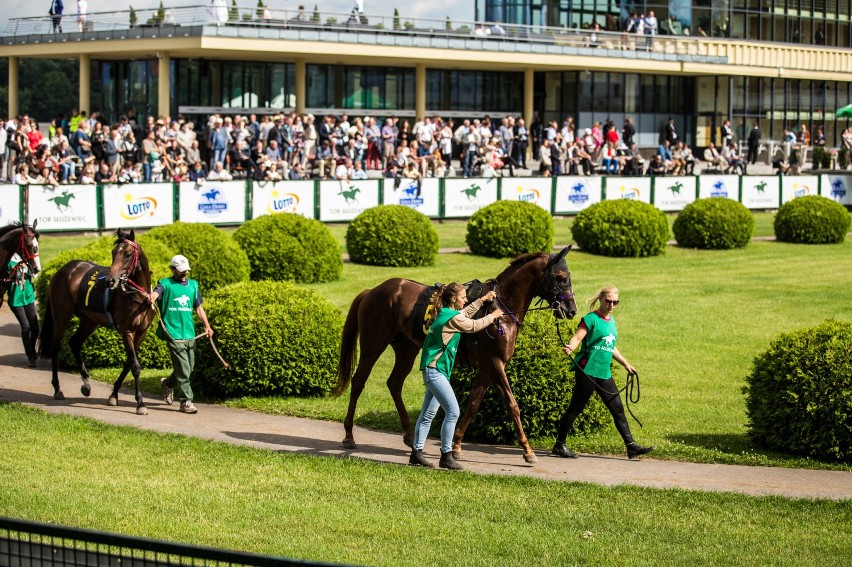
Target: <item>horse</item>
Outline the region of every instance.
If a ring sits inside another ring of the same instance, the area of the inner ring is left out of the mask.
[[[109,405],[118,406],[118,392],[128,372],[132,372],[135,382],[136,414],[148,415],[140,390],[140,368],[137,352],[154,317],[153,308],[145,296],[150,292],[151,274],[147,258],[135,238],[135,232],[126,233],[119,228],[112,256],[112,265],[107,267],[80,260],[73,260],[62,266],[50,280],[46,312],[38,343],[38,355],[44,359],[50,358],[52,365],[52,382],[55,400],[65,400],[58,378],[58,355],[62,339],[75,312],[79,319],[79,326],[69,343],[83,381],[80,392],[87,398],[91,392],[89,377],[81,352],[83,343],[98,326],[110,326],[105,311],[84,308],[104,294],[96,287],[99,281],[113,292],[112,311],[115,329],[120,333],[127,357],[122,370],[113,387],[113,391],[109,398]],[[81,294],[85,299],[79,309]]]
[[[37,220],[30,226],[24,223],[14,222],[0,228],[0,307],[2,307],[8,288],[15,279],[16,267],[11,272],[6,268],[10,260],[16,253],[21,257],[22,262],[33,276],[41,270],[38,239]]]
[[[504,310],[505,321],[496,323],[474,335],[463,335],[470,361],[478,370],[466,411],[457,425],[453,443],[454,458],[461,457],[461,441],[471,420],[478,410],[487,386],[493,384],[512,417],[525,460],[529,463],[537,462],[522,427],[519,408],[505,372],[505,366],[513,355],[518,332],[534,297],[542,297],[557,319],[573,318],[577,312],[570,275],[565,257],[570,250],[570,245],[557,254],[537,253],[523,255],[513,260],[507,268],[487,285],[498,293],[493,304]],[[405,432],[402,440],[410,447],[413,441],[413,429],[401,396],[404,381],[410,372],[422,346],[422,340],[413,336],[414,325],[423,321],[415,321],[414,308],[418,298],[429,286],[411,280],[394,278],[361,292],[353,301],[344,323],[336,385],[332,394],[340,396],[351,382],[350,400],[344,424],[345,434],[343,446],[350,449],[357,448],[352,432],[356,405],[372,369],[379,357],[390,344],[395,353],[395,363],[387,383]],[[356,356],[356,340],[360,346],[360,359],[353,374]]]

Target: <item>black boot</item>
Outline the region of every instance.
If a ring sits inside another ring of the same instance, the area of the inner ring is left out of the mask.
[[[633,440],[626,445],[628,457],[630,459],[634,459],[642,455],[652,452],[656,448],[652,447],[647,447],[639,445]]]
[[[578,458],[578,455],[566,447],[565,443],[557,441],[554,445],[551,452],[552,455],[564,458]]]
[[[453,456],[452,451],[448,452],[442,452],[439,464],[440,467],[451,470],[464,470],[462,466],[456,462]]]
[[[415,466],[421,466],[429,468],[434,468],[434,465],[427,460],[423,454],[423,450],[415,450],[413,449],[410,456],[409,460],[409,464]]]

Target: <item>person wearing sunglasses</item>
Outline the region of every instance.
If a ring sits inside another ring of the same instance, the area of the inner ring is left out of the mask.
[[[569,406],[558,424],[556,441],[552,451],[553,455],[564,458],[577,458],[577,454],[566,447],[565,440],[575,420],[587,405],[593,392],[596,391],[612,415],[617,429],[624,441],[630,460],[650,452],[655,448],[641,446],[633,440],[617,386],[612,378],[611,363],[613,359],[625,368],[629,375],[637,375],[637,370],[625,359],[616,346],[618,336],[613,312],[619,303],[619,290],[613,285],[606,285],[593,297],[589,299],[590,312],[582,318],[577,330],[564,348],[566,355],[571,355],[581,343],[583,345],[571,368],[575,371],[576,381]]]

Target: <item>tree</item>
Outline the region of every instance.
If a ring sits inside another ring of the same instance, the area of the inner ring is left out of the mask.
[[[236,0],[232,0],[232,4],[228,11],[228,20],[234,22],[239,21],[239,10],[237,5]]]
[[[452,23],[450,17],[451,16],[446,16],[445,30],[447,31],[451,31],[453,30]]]
[[[134,9],[131,4],[131,6],[129,6],[130,10],[129,15],[129,26],[132,28],[136,26],[138,19],[138,17]]]
[[[310,21],[313,23],[320,23],[321,19],[321,17],[317,5],[315,5],[313,12],[311,16]]]
[[[394,9],[393,22],[393,28],[396,32],[397,31],[401,30],[401,27],[399,13],[397,8]]]
[[[263,19],[263,15],[265,6],[264,5],[263,0],[258,0],[256,12],[256,19],[259,20]]]

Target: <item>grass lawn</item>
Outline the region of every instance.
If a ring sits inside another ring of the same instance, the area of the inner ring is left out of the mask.
[[[56,416],[15,404],[0,404],[2,456],[0,460],[0,515],[183,542],[314,560],[371,565],[645,565],[820,565],[824,567],[847,565],[852,552],[852,503],[802,500],[629,487],[606,487],[513,477],[447,473],[343,459],[271,452],[105,424],[81,418]]]

